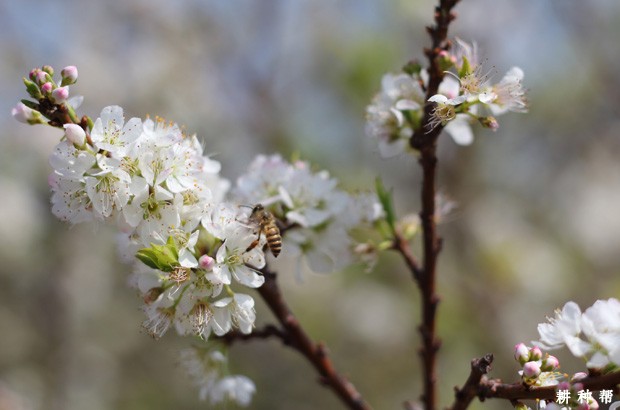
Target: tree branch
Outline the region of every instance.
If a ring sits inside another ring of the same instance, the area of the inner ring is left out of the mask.
[[[437,258],[441,248],[441,240],[437,232],[435,213],[436,213],[436,171],[437,159],[436,155],[437,139],[442,129],[441,125],[429,131],[428,126],[431,120],[433,104],[426,104],[421,127],[415,131],[410,140],[410,146],[420,151],[419,163],[422,168],[423,176],[421,195],[422,207],[420,214],[423,232],[423,266],[421,270],[410,264],[413,275],[421,289],[422,299],[422,322],[419,328],[422,339],[422,346],[419,352],[423,365],[424,390],[421,399],[425,406],[426,410],[435,410],[437,406],[436,377],[436,355],[440,345],[440,341],[436,335],[436,314],[439,298],[436,292],[436,274]],[[449,24],[455,17],[451,10],[460,0],[440,0],[438,5],[435,9],[435,24],[426,28],[432,40],[432,45],[431,49],[425,49],[425,53],[429,61],[429,80],[426,92],[426,100],[437,93],[444,74],[439,66],[438,59],[439,53],[449,47],[449,42],[446,41]]]
[[[521,383],[507,384],[502,383],[501,380],[493,379],[482,381],[479,387],[479,396],[481,400],[487,398],[498,398],[511,400],[532,399],[539,399],[552,400],[556,398],[556,393],[555,386],[537,387],[532,387],[526,386]],[[612,390],[616,393],[620,391],[620,371],[598,376],[592,376],[581,379],[575,382],[582,384],[584,389],[597,390],[608,389]]]
[[[488,354],[481,358],[473,359],[471,362],[471,371],[469,376],[463,387],[461,389],[455,388],[455,401],[450,410],[464,410],[468,407],[475,397],[479,395],[481,383],[481,381],[486,374],[490,371],[493,360],[493,354]]]
[[[247,342],[256,339],[267,339],[273,337],[280,339],[284,345],[290,345],[290,341],[286,333],[276,326],[274,325],[267,325],[261,329],[255,329],[249,334],[245,334],[238,331],[231,331],[220,337],[218,339],[223,341],[226,345],[231,345],[237,341]]]
[[[351,409],[362,410],[370,410],[371,408],[363,399],[352,383],[344,377],[337,373],[324,345],[311,340],[289,308],[279,288],[276,278],[276,274],[266,267],[261,270],[265,278],[265,283],[257,289],[282,327],[283,339],[287,345],[293,348],[306,357],[321,376],[319,382],[333,390],[336,395]]]

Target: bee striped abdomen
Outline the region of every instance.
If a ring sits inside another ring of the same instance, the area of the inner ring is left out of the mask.
[[[269,248],[274,256],[277,257],[281,251],[282,245],[281,237],[280,232],[277,226],[275,224],[265,227],[265,234]]]

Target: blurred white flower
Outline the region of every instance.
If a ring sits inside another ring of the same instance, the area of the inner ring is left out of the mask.
[[[384,74],[381,83],[383,88],[373,99],[371,104],[366,108],[366,133],[371,138],[376,139],[382,157],[389,157],[397,155],[404,151],[413,132],[413,127],[405,116],[407,111],[420,111],[424,103],[424,93],[418,81],[410,75],[405,73],[395,74]]]
[[[200,389],[199,396],[201,400],[208,400],[211,405],[215,405],[224,401],[229,400],[236,403],[241,406],[248,406],[256,389],[255,385],[249,378],[239,375],[227,375],[226,372],[228,361],[226,356],[221,352],[217,350],[201,350],[197,348],[190,348],[182,351],[180,357],[181,363],[193,380],[194,384]]]
[[[612,298],[607,300],[599,300],[582,314],[577,304],[573,302],[568,302],[561,311],[556,311],[555,318],[548,319],[550,323],[544,323],[537,325],[541,340],[533,343],[541,348],[551,350],[566,346],[574,356],[586,359],[588,368],[601,369],[612,363],[616,366],[620,366],[620,313],[620,302],[616,299]]]

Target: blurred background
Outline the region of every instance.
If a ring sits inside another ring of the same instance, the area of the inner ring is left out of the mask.
[[[159,115],[183,125],[203,138],[207,151],[223,164],[222,175],[234,181],[257,153],[297,153],[335,175],[347,189],[370,189],[377,174],[394,190],[398,215],[417,212],[420,174],[415,160],[407,155],[384,161],[364,135],[364,111],[385,72],[397,70],[430,43],[423,27],[431,22],[435,0],[246,1],[238,0],[127,0],[123,2],[0,0],[0,239],[0,410],[207,409],[178,362],[177,353],[190,342],[170,334],[157,343],[141,331],[140,299],[126,285],[128,267],[116,262],[115,237],[106,227],[62,225],[52,217],[49,204],[47,157],[61,135],[57,130],[16,123],[9,110],[26,94],[20,79],[33,67],[77,65],[81,77],[71,92],[87,97],[79,112],[96,117],[105,105],[120,104],[129,116]],[[478,128],[474,145],[460,148],[444,135],[440,140],[439,188],[459,206],[440,228],[445,240],[440,262],[439,334],[443,341],[439,363],[441,405],[452,402],[453,386],[465,382],[471,359],[492,351],[497,359],[492,376],[515,382],[518,369],[512,358],[514,344],[537,339],[536,325],[570,299],[585,309],[597,299],[620,296],[620,1],[462,0],[450,34],[478,42],[497,80],[514,64],[524,68],[531,113],[502,115],[498,133]],[[371,273],[355,268],[330,275],[306,274],[302,284],[286,271],[279,276],[294,311],[315,339],[326,341],[338,369],[349,377],[375,409],[400,409],[404,400],[419,398],[421,384],[418,348],[419,294],[397,254],[385,254]],[[251,376],[258,388],[251,409],[342,409],[334,395],[317,384],[313,370],[298,354],[273,340],[233,346],[231,371]],[[559,352],[564,372],[582,370],[580,363]],[[471,408],[509,409],[509,402],[490,401]],[[258,301],[259,323],[271,323],[271,316]]]

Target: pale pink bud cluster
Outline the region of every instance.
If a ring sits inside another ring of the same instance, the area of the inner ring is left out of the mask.
[[[543,357],[543,351],[537,346],[529,348],[523,343],[518,343],[514,349],[514,358],[519,364],[523,366],[520,372],[523,382],[528,385],[547,385],[550,380],[555,380],[554,373],[559,367],[559,362],[557,358],[548,354]]]
[[[46,99],[55,104],[63,104],[67,102],[69,98],[69,85],[74,84],[77,80],[78,74],[76,66],[67,66],[61,72],[61,80],[57,83],[54,79],[54,69],[50,66],[44,66],[41,68],[36,68],[30,71],[28,78],[24,78],[23,80],[28,92],[33,99],[35,99],[36,103],[32,103],[35,109],[41,99]],[[77,105],[77,100],[71,105]]]

